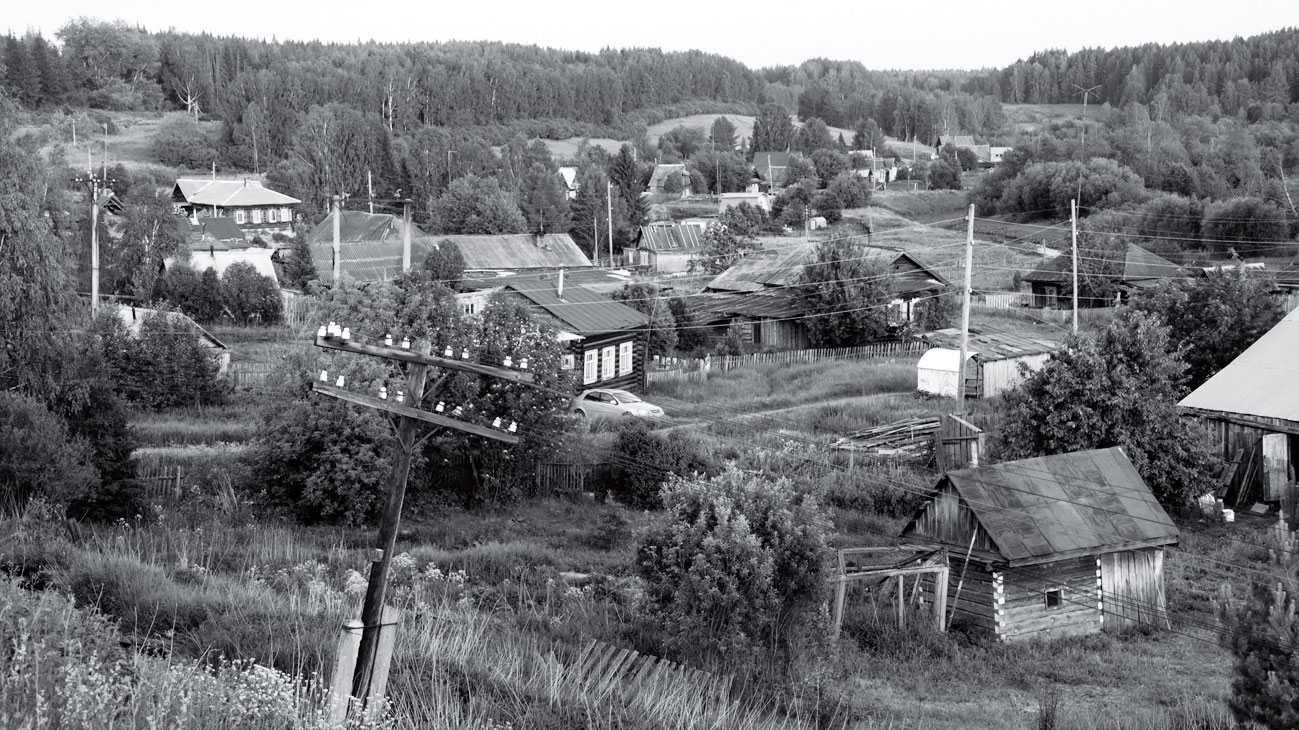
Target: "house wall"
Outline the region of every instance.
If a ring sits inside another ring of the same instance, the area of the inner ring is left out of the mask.
[[[949,571],[947,593],[948,609],[952,614],[952,626],[963,627],[990,636],[997,635],[997,608],[1002,589],[1001,583],[993,577],[998,576],[987,563],[972,559],[967,564],[962,554],[949,556]],[[922,595],[927,605],[931,605],[934,600],[931,580],[922,583]]]
[[[1121,551],[1099,556],[1101,597],[1104,628],[1108,631],[1119,631],[1137,625],[1168,625],[1167,610],[1163,578],[1164,550],[1159,548],[1148,548],[1139,550]]]
[[[1037,565],[1009,568],[1000,573],[1005,588],[998,606],[998,637],[1005,642],[1033,638],[1055,638],[1099,632],[1102,627],[1101,572],[1099,559],[1092,555]],[[1060,591],[1058,605],[1048,606],[1047,591]]]
[[[575,386],[578,391],[590,388],[611,388],[622,389],[639,394],[644,392],[646,381],[646,340],[643,329],[634,331],[592,336],[582,340],[572,342],[569,348],[574,356]],[[630,373],[622,374],[621,343],[632,342],[632,360]],[[585,377],[586,353],[595,353],[597,371],[593,380],[588,381]],[[612,372],[606,372],[606,348],[613,348]]]
[[[1029,282],[1032,294],[1031,301],[1031,306],[1035,308],[1046,308],[1059,307],[1066,301],[1063,297],[1063,286],[1056,284],[1050,284],[1038,282]]]
[[[652,270],[662,273],[679,273],[688,271],[690,262],[694,259],[694,252],[650,252],[648,252],[648,262]]]
[[[1018,385],[1024,379],[1019,370],[1019,366],[1022,362],[1033,371],[1040,370],[1051,356],[1046,353],[982,362],[980,366],[982,397],[992,397]]]

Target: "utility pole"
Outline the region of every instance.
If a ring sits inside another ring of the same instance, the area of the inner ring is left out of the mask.
[[[341,284],[341,206],[344,199],[342,195],[332,195],[333,209],[332,241],[333,245],[333,285],[336,289]]]
[[[104,124],[104,155],[102,163],[102,175],[103,179],[107,179],[108,140],[109,125],[106,121]]]
[[[1074,83],[1073,87],[1079,90],[1082,94],[1084,100],[1082,116],[1081,150],[1085,152],[1086,112],[1089,94],[1102,87],[1100,85],[1096,85],[1089,88],[1084,88]]]
[[[1071,228],[1072,250],[1072,328],[1074,333],[1078,333],[1078,307],[1079,303],[1078,280],[1078,255],[1077,232],[1077,200],[1073,199],[1071,203]]]
[[[371,171],[367,168],[367,181],[368,205],[368,211],[372,216],[374,213],[374,194]]]
[[[411,267],[412,219],[412,201],[408,199],[402,201],[403,205],[403,223],[402,246],[402,273],[408,273]]]
[[[378,535],[375,558],[372,562],[361,617],[363,628],[351,690],[352,695],[371,708],[384,691],[387,677],[387,657],[377,662],[387,576],[394,550],[411,462],[416,448],[439,429],[451,429],[514,445],[519,443],[515,423],[503,428],[500,417],[489,427],[440,415],[441,405],[433,412],[422,409],[430,368],[460,371],[525,384],[533,383],[533,375],[526,370],[526,360],[520,360],[518,369],[510,369],[511,359],[505,358],[506,367],[488,366],[469,360],[468,350],[463,351],[460,359],[453,359],[450,346],[443,357],[431,355],[431,342],[422,342],[412,351],[409,340],[403,340],[400,347],[394,346],[390,336],[381,344],[371,344],[332,323],[318,330],[315,345],[327,350],[376,357],[405,367],[405,393],[399,391],[391,401],[384,387],[376,398],[347,390],[341,375],[333,386],[328,383],[328,371],[322,371],[320,381],[313,383],[313,392],[376,410],[387,416],[394,429],[398,447]]]
[[[965,362],[968,355],[968,337],[971,302],[972,256],[974,232],[975,207],[972,203],[969,207],[967,223],[967,234],[963,291],[961,335],[959,353],[959,359],[957,365],[957,403],[956,412],[960,414],[964,413],[964,405],[966,385],[965,372]]]
[[[91,209],[91,308],[92,316],[98,313],[100,298],[100,256],[98,234],[98,226],[101,191],[106,189],[110,181],[105,177],[97,177],[93,171],[93,165],[90,161],[88,152],[88,168],[85,176],[79,176],[74,180],[88,186]]]
[[[611,181],[606,181],[606,197],[607,209],[608,231],[609,240],[608,244],[609,252],[609,267],[611,270],[614,266],[613,251],[613,245],[612,206]]]

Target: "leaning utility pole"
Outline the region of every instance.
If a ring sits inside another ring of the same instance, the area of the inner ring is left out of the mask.
[[[963,291],[961,335],[957,369],[957,406],[955,411],[959,414],[964,413],[964,405],[966,385],[965,374],[965,362],[968,355],[968,337],[971,303],[972,257],[974,230],[975,207],[972,203],[969,207],[968,218]]]
[[[517,368],[511,368],[512,361],[507,356],[504,368],[485,365],[469,360],[469,350],[463,350],[458,360],[449,346],[441,356],[431,355],[431,343],[423,342],[412,352],[408,338],[395,347],[389,335],[381,345],[362,342],[347,329],[331,324],[318,330],[315,345],[327,350],[376,357],[405,367],[405,389],[389,400],[386,388],[381,388],[377,398],[346,390],[342,375],[330,386],[327,371],[322,371],[320,381],[313,383],[313,392],[373,409],[387,416],[394,427],[397,444],[389,490],[379,528],[376,559],[372,562],[361,617],[363,628],[351,690],[353,696],[368,704],[383,693],[387,674],[386,661],[376,663],[379,644],[387,577],[394,551],[411,463],[417,447],[438,429],[451,429],[511,444],[519,444],[515,423],[503,426],[500,417],[489,427],[441,415],[445,407],[440,402],[433,413],[422,408],[430,368],[438,368],[498,378],[510,382],[530,384],[534,377],[526,369],[527,359],[520,360]],[[434,428],[420,435],[422,424],[430,424]]]

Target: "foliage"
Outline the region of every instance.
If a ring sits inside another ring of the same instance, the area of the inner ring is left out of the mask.
[[[282,273],[282,281],[285,287],[305,290],[312,281],[317,279],[318,275],[309,244],[304,235],[298,235],[293,238],[288,254],[283,260]]]
[[[216,147],[206,134],[193,119],[187,116],[176,116],[163,123],[152,139],[151,150],[155,159],[167,166],[196,170],[206,169],[216,161],[218,154]]]
[[[416,270],[419,274],[427,276],[430,281],[438,283],[450,290],[454,291],[458,289],[464,274],[465,264],[463,256],[457,244],[448,238],[438,242],[434,248],[429,252]]]
[[[752,168],[738,152],[707,149],[696,154],[691,160],[691,170],[703,178],[708,191],[719,193],[742,191],[748,183],[752,173]]]
[[[674,297],[666,301],[676,329],[677,343],[676,348],[684,352],[692,352],[706,344],[707,338],[704,329],[696,323],[688,302],[684,297]]]
[[[1185,366],[1173,346],[1168,329],[1143,311],[1124,310],[1101,333],[1070,336],[1061,351],[1054,353],[1042,369],[1027,376],[1020,386],[1004,394],[1001,409],[1004,419],[998,442],[1000,455],[1007,460],[1115,446],[1121,447],[1162,504],[1179,509],[1211,487],[1219,464],[1203,446],[1203,435],[1190,423],[1181,419],[1175,404],[1185,393]]]
[[[740,233],[720,221],[709,222],[702,236],[704,242],[699,254],[690,261],[690,271],[695,272],[702,272],[716,276],[729,268],[743,255],[757,249],[755,242],[748,236]]]
[[[1202,229],[1204,237],[1216,250],[1252,256],[1270,256],[1292,248],[1284,245],[1291,238],[1286,214],[1274,203],[1256,198],[1239,197],[1228,200],[1211,203],[1205,207]]]
[[[655,432],[641,419],[631,418],[619,423],[617,438],[612,451],[617,456],[610,467],[607,484],[608,492],[621,502],[637,509],[655,509],[660,507],[660,488],[671,477],[707,476],[715,471],[715,465],[697,441],[692,440],[679,431],[672,431],[665,436]]]
[[[667,356],[676,348],[678,341],[675,321],[664,297],[660,295],[658,287],[651,283],[628,283],[611,295],[614,300],[623,302],[650,318],[647,351],[649,356]]]
[[[520,182],[519,205],[526,220],[528,231],[539,234],[566,232],[572,225],[572,216],[566,186],[553,165],[548,165],[535,161],[525,172]]]
[[[737,144],[737,130],[734,124],[725,116],[719,116],[712,124],[709,136],[709,142],[712,149],[721,152],[734,152]]]
[[[928,164],[928,181],[930,189],[943,190],[947,189],[956,190],[962,189],[961,174],[959,163],[941,157]]]
[[[218,376],[219,365],[212,351],[201,342],[194,326],[183,317],[165,308],[142,316],[136,333],[129,332],[116,314],[107,313],[96,319],[95,328],[101,339],[107,367],[117,382],[121,398],[146,408],[159,409],[183,405],[204,405],[222,403],[230,392],[230,382]]]
[[[790,148],[809,156],[820,150],[830,150],[835,148],[835,143],[831,136],[825,121],[817,117],[807,118],[804,124],[795,132]]]
[[[1271,284],[1266,279],[1249,275],[1243,267],[1218,274],[1186,280],[1168,280],[1134,298],[1133,308],[1150,314],[1169,329],[1172,345],[1182,353],[1187,365],[1187,381],[1190,388],[1197,387],[1230,362],[1276,324],[1286,314],[1270,292]]]
[[[870,204],[872,193],[870,183],[850,170],[841,173],[829,180],[826,190],[837,198],[845,209],[865,207]]]
[[[798,290],[809,316],[804,321],[810,339],[815,347],[843,347],[859,345],[882,338],[888,331],[887,306],[890,299],[887,268],[865,256],[863,250],[846,239],[828,239],[817,244],[814,255],[804,268],[798,283]]]
[[[649,612],[677,652],[736,662],[747,661],[758,648],[788,649],[798,631],[811,621],[825,594],[828,520],[814,496],[798,494],[787,481],[748,475],[732,466],[713,478],[674,478],[663,490],[662,499],[671,521],[647,532],[639,547],[635,565],[645,582]]]
[[[501,188],[495,179],[468,175],[453,181],[436,203],[434,209],[439,232],[450,234],[503,234],[522,233],[528,231],[528,224],[512,196]]]
[[[787,110],[779,105],[775,104],[764,104],[759,110],[755,119],[751,144],[752,152],[775,151],[783,151],[789,149],[794,137],[794,128]]]
[[[31,498],[39,497],[52,504],[64,505],[97,489],[101,483],[93,462],[91,450],[86,442],[71,435],[64,421],[35,399],[16,393],[0,391],[0,514],[22,510]]]
[[[222,299],[226,316],[236,325],[272,325],[280,322],[283,312],[283,304],[278,288],[273,280],[259,273],[250,262],[236,262],[228,267],[221,278]]]
[[[1067,218],[1070,213],[1070,201],[1076,199],[1080,208],[1087,210],[1117,207],[1130,203],[1141,203],[1146,196],[1143,182],[1133,171],[1110,159],[1094,158],[1086,162],[1039,162],[1030,164],[1016,177],[1007,183],[1000,198],[995,204],[995,212],[1005,214],[1019,214],[1026,218]]]
[[[950,292],[916,299],[912,303],[912,319],[910,323],[910,329],[921,332],[928,332],[952,326],[961,309],[960,301],[955,294]]]
[[[186,252],[187,240],[177,227],[169,200],[148,190],[146,186],[133,186],[129,193],[122,193],[124,210],[120,237],[101,236],[101,285],[106,293],[124,295],[139,303],[150,301],[163,260]]]

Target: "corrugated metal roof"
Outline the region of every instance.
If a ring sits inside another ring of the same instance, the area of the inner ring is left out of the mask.
[[[802,242],[789,247],[759,251],[746,255],[708,284],[705,291],[724,291],[751,292],[774,287],[789,287],[797,284],[804,268],[815,256],[816,242]],[[895,272],[894,285],[900,294],[948,287],[947,281],[925,264],[906,252],[889,248],[858,245],[855,249],[860,258],[876,261],[888,266]]]
[[[1181,407],[1226,414],[1240,414],[1299,422],[1299,308],[1296,308],[1225,367],[1178,403]]]
[[[1115,447],[1034,458],[950,472],[945,476],[966,506],[973,512],[1002,557],[1012,566],[1046,562],[1065,556],[1093,554],[1141,546],[1175,544],[1180,533],[1121,449]],[[914,520],[902,533],[906,535],[914,525]]]
[[[976,359],[982,362],[1011,359],[1027,356],[1053,352],[1059,349],[1059,343],[1055,341],[1022,335],[989,328],[971,328],[968,340],[968,350],[977,351]],[[960,346],[960,330],[956,328],[946,328],[920,335],[921,339],[937,347],[958,350]]]
[[[195,179],[179,178],[176,183],[173,193],[173,199],[178,194],[183,201],[190,204],[226,207],[255,206],[277,206],[298,204],[300,200],[264,187],[260,181],[251,179],[237,180],[215,180],[204,178]]]
[[[466,271],[518,271],[565,268],[588,268],[593,266],[568,234],[442,235],[427,234],[416,228],[412,232],[412,264],[418,263],[443,241],[450,241],[457,246],[465,262]],[[390,281],[401,274],[403,223],[399,217],[389,214],[371,214],[360,211],[342,211],[340,238],[341,268],[344,276],[357,281]],[[306,235],[321,282],[332,282],[333,244],[333,212]]]
[[[274,249],[255,247],[246,247],[227,249],[213,247],[200,246],[192,248],[188,264],[195,270],[201,272],[209,268],[214,269],[220,277],[232,265],[238,263],[249,263],[258,273],[269,278],[278,284],[278,278],[272,258]]]
[[[1138,286],[1147,281],[1184,276],[1186,272],[1180,267],[1157,255],[1134,244],[1128,244],[1124,254],[1123,271],[1119,278],[1121,282]],[[1072,277],[1072,256],[1062,255],[1043,263],[1040,267],[1023,276],[1022,281],[1042,283],[1063,283],[1070,282]]]
[[[174,220],[180,233],[188,238],[192,248],[206,248],[211,244],[223,249],[247,246],[245,235],[232,218],[224,217],[201,217],[195,221],[178,215]]]
[[[637,247],[658,252],[693,252],[701,250],[704,245],[703,230],[700,226],[678,223],[648,225],[641,227]]]
[[[791,291],[776,290],[767,292],[747,293],[704,293],[691,296],[687,300],[690,307],[704,323],[738,316],[759,319],[783,319],[802,316],[807,312],[801,299]]]
[[[168,324],[193,330],[197,338],[211,349],[228,350],[228,346],[202,327],[190,317],[179,311],[169,311],[165,313]],[[154,309],[139,307],[119,303],[116,307],[116,315],[129,332],[135,337],[139,336],[141,325],[144,319],[151,316],[160,316],[164,313]]]
[[[685,164],[657,164],[652,173],[647,187],[652,190],[661,189],[669,177],[673,175],[680,176],[687,171]]]
[[[569,284],[566,279],[562,297],[558,293],[558,274],[553,275],[519,277],[511,280],[505,287],[521,295],[565,324],[570,331],[582,335],[589,335],[633,329],[647,325],[649,321],[648,316],[626,305],[579,286]]]

